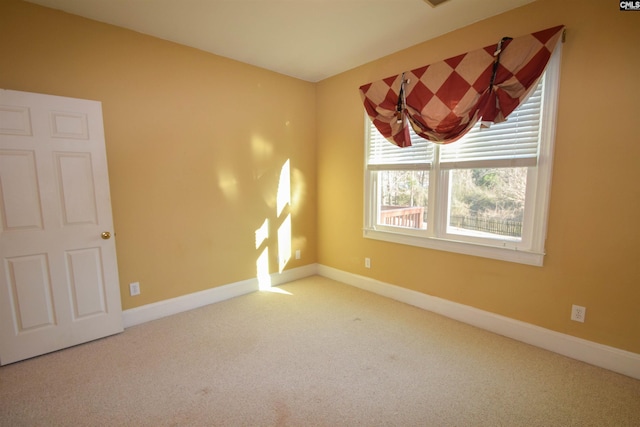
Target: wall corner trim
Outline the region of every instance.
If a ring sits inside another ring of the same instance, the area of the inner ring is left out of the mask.
[[[201,291],[123,311],[123,323],[126,328],[208,305],[253,292],[259,290],[259,283],[257,278],[249,279],[220,286]],[[281,273],[270,274],[271,286],[276,286],[317,274],[317,263],[284,271]]]
[[[640,354],[634,353],[568,335],[465,305],[404,288],[322,265],[318,265],[316,273],[322,276],[444,316],[482,329],[544,349],[596,366],[640,380]]]

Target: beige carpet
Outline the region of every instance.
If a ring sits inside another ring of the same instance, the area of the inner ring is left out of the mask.
[[[128,329],[119,335],[0,368],[0,426],[468,426],[640,426],[640,381],[523,344],[322,277],[311,277],[276,288],[289,293],[258,292]]]

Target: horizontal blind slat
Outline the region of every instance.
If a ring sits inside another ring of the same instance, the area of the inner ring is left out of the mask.
[[[489,160],[484,159],[482,160],[470,160],[462,162],[441,163],[439,167],[443,170],[460,169],[491,168],[503,168],[526,167],[537,166],[537,159],[528,157],[526,158],[497,158]]]

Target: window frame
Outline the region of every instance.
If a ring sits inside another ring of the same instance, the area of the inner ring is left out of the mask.
[[[449,201],[449,169],[440,169],[438,149],[431,165],[416,169],[430,170],[428,197],[427,221],[429,225],[427,230],[388,226],[377,224],[377,202],[379,198],[378,171],[385,168],[368,168],[371,122],[365,113],[364,200],[363,237],[383,241],[499,260],[537,266],[542,266],[544,261],[554,150],[560,75],[561,44],[558,44],[549,61],[545,72],[541,110],[541,121],[537,162],[536,166],[528,166],[525,212],[523,222],[523,235],[520,242],[509,242],[505,239],[485,239],[457,234],[447,233]]]

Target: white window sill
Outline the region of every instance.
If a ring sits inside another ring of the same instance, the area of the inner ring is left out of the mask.
[[[475,243],[443,239],[431,237],[409,235],[373,229],[365,229],[363,234],[365,238],[438,250],[505,261],[537,266],[543,266],[544,253],[510,247],[502,247],[486,245]]]

